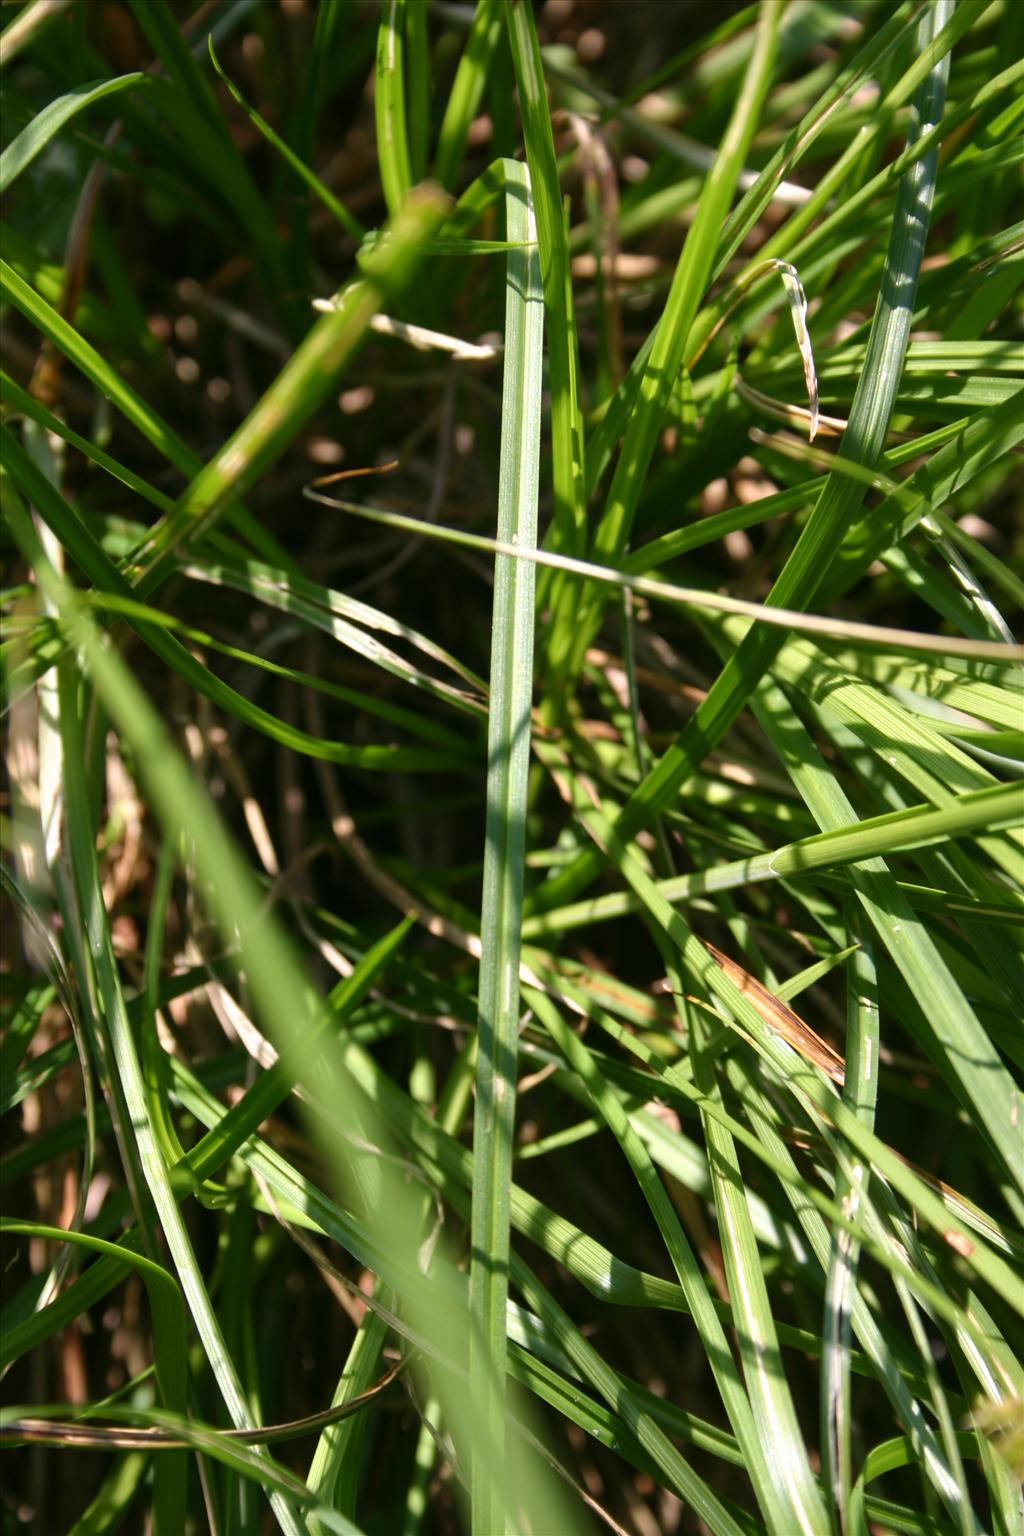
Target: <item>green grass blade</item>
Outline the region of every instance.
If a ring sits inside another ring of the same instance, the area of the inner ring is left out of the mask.
[[[131,1428],[160,1430],[170,1439],[214,1459],[267,1491],[282,1529],[305,1535],[304,1511],[313,1512],[327,1529],[341,1536],[365,1536],[361,1529],[335,1511],[317,1503],[306,1486],[259,1445],[251,1446],[186,1415],[159,1409],[142,1409],[116,1404],[103,1405],[103,1416],[128,1432]],[[73,1426],[78,1422],[79,1404],[46,1404],[29,1407],[16,1405],[0,1410],[0,1428],[6,1437],[17,1441],[19,1422],[30,1421],[37,1437],[41,1420],[64,1419]],[[68,1432],[61,1434],[63,1426],[54,1424],[54,1444],[64,1444]],[[178,1449],[161,1449],[163,1457],[181,1455]]]
[[[915,166],[901,184],[883,285],[871,331],[868,354],[842,445],[843,456],[855,463],[873,466],[880,454],[898,386],[913,313],[913,298],[927,235],[929,209],[934,192],[936,166],[934,154]],[[854,481],[831,476],[812,517],[769,598],[780,606],[806,607],[822,578],[829,551],[863,499],[863,488]],[[696,719],[688,735],[701,752],[720,737],[724,723],[734,718],[755,672],[763,671],[780,642],[765,637],[749,643],[722,672],[700,718]],[[935,66],[918,101],[912,139],[942,114],[948,58]],[[678,783],[696,765],[684,736],[669,759],[663,759],[651,777],[651,789],[660,801],[662,781]],[[927,12],[920,44],[928,44],[931,30],[942,25],[950,8],[942,0]],[[682,760],[689,766],[680,773]]]
[[[156,489],[139,476],[72,429],[27,392],[4,372],[0,369],[0,399],[12,414],[22,415],[64,440],[128,488],[164,513],[173,510],[174,500]]]
[[[821,1383],[822,1444],[827,1456],[827,1483],[840,1530],[847,1529],[853,1476],[851,1440],[851,1404],[849,1358],[849,1335],[859,1253],[855,1239],[841,1229],[834,1234],[828,1276],[823,1336],[825,1343],[825,1363]],[[865,944],[856,951],[847,975],[847,1041],[844,1094],[853,1112],[873,1128],[877,1098],[879,1030],[876,971],[871,947]],[[847,1203],[853,1217],[862,1197],[867,1193],[870,1169],[865,1163],[856,1162],[848,1179],[843,1172],[837,1182],[835,1195]]]
[[[55,1242],[68,1242],[77,1247],[106,1256],[136,1271],[145,1285],[151,1308],[156,1348],[154,1364],[163,1399],[170,1409],[183,1409],[185,1405],[187,1371],[185,1311],[179,1284],[163,1266],[120,1245],[84,1233],[43,1226],[37,1223],[2,1217],[0,1221],[0,1231],[36,1237]],[[32,1348],[40,1331],[38,1315],[20,1329],[6,1329],[0,1348],[0,1368],[5,1369],[28,1348]]]
[[[406,67],[408,135],[411,180],[414,184],[421,181],[426,173],[431,133],[430,121],[431,89],[428,20],[428,11],[425,6],[407,3],[404,17],[407,63]]]
[[[10,300],[42,334],[62,352],[156,449],[187,477],[195,476],[201,470],[202,462],[162,417],[142,399],[110,363],[0,257],[0,285]],[[232,520],[266,558],[288,564],[287,559],[274,540],[268,538],[240,504],[235,502],[230,508]]]
[[[333,498],[307,486],[303,494],[309,500],[354,514],[366,520],[470,548],[485,550],[585,578],[601,588],[626,588],[643,596],[717,613],[743,615],[780,631],[793,631],[847,638],[868,646],[899,645],[909,651],[917,650],[984,661],[992,660],[1010,667],[1024,659],[1024,646],[993,640],[938,635],[909,630],[894,630],[857,621],[808,614],[799,609],[785,609],[772,604],[759,604],[708,590],[678,586],[544,550],[518,550],[516,546],[481,535],[432,524],[381,509]]]
[[[519,929],[524,869],[527,774],[529,763],[533,667],[534,587],[531,565],[507,557],[496,564],[491,663],[486,834],[481,922],[482,955],[479,988],[479,1038],[474,1125],[474,1155],[478,1169],[487,1169],[473,1188],[471,1289],[471,1381],[475,1407],[482,1423],[482,1438],[491,1442],[501,1458],[505,1432],[504,1397],[509,1248],[509,1193],[514,1125],[519,1012]],[[529,549],[536,546],[544,310],[529,175],[523,167],[507,162],[506,218],[508,239],[530,243],[508,256],[501,459],[498,495],[498,536],[507,543]],[[480,1536],[505,1528],[508,1493],[491,1460],[481,1453],[474,1461],[472,1479],[472,1529]]]
[[[937,159],[934,151],[912,165],[901,182],[885,270],[869,344],[870,364],[861,376],[843,443],[844,456],[856,463],[873,465],[880,453],[898,384],[913,313],[913,296],[924,251],[930,205],[934,194]],[[727,730],[782,643],[781,637],[752,634],[722,671],[690,723],[660,759],[627,806],[621,830],[628,839],[640,824],[665,806]],[[830,475],[813,514],[770,594],[771,603],[805,609],[823,583],[831,553],[863,500],[865,487],[852,479]],[[935,64],[915,103],[910,142],[922,136],[942,114],[948,58]],[[560,876],[558,895],[563,897],[592,879],[599,865],[592,854],[584,854],[573,869]],[[947,17],[946,0],[942,0],[924,14],[920,41],[924,47]],[[625,530],[625,504],[615,523]],[[623,476],[624,451],[615,477]]]
[[[352,1417],[326,1429],[319,1440],[307,1480],[312,1490],[349,1516],[355,1513],[357,1488],[366,1439],[365,1417]],[[360,1326],[333,1399],[339,1405],[370,1385],[378,1369],[380,1355],[387,1337],[387,1326],[381,1314],[369,1308]],[[464,1101],[471,1088],[471,1076],[464,1060],[457,1060],[437,1106],[438,1123],[450,1134],[456,1134],[464,1116]],[[428,1477],[438,1450],[430,1430],[424,1426],[416,1450],[417,1478],[407,1501],[408,1525],[414,1524],[410,1515],[421,1512],[425,1497],[419,1473]],[[422,1191],[422,1223],[427,1232],[436,1218],[429,1190]],[[432,1424],[440,1412],[440,1404],[434,1399],[422,1409],[424,1418]],[[387,1304],[387,1293],[378,1282],[377,1297]]]
[[[366,1426],[363,1414],[330,1426],[323,1431],[310,1466],[307,1483],[311,1491],[325,1504],[350,1517],[354,1514],[354,1489]],[[369,1387],[378,1371],[381,1352],[388,1336],[388,1326],[379,1313],[368,1308],[356,1335],[330,1406],[339,1407]],[[325,1528],[313,1517],[310,1525],[315,1536],[321,1536]]]
[[[555,532],[560,550],[566,553],[582,553],[585,542],[585,514],[582,477],[584,448],[580,382],[570,265],[550,115],[532,9],[521,0],[512,0],[506,11],[535,210],[547,322],[551,401],[552,463]]]
[[[209,530],[230,503],[281,454],[334,385],[336,379],[363,340],[372,317],[388,299],[393,299],[413,277],[423,246],[441,221],[446,203],[435,189],[421,191],[404,203],[387,235],[363,261],[364,279],[348,286],[332,312],[321,316],[264,396],[214,457],[195,474],[172,515],[152,532],[136,558],[144,567],[143,590],[148,590],[168,568],[168,557],[181,543]]]
[[[464,157],[468,133],[483,96],[490,64],[501,35],[503,21],[501,0],[477,0],[477,5],[440,126],[433,175],[448,192],[454,192]]]
[[[106,1536],[121,1529],[129,1508],[139,1492],[151,1458],[142,1452],[129,1452],[118,1458],[99,1491],[70,1531],[69,1536]]]
[[[1024,1146],[1016,1130],[1021,1114],[1021,1096],[994,1045],[939,954],[933,938],[911,908],[880,859],[850,875],[860,901],[879,938],[920,1002],[925,1029],[921,1043],[959,1095],[978,1109],[980,1127],[1009,1178],[1024,1191]],[[821,826],[852,820],[852,807],[837,781],[821,770],[821,760],[808,738],[802,741],[797,753],[792,753],[793,711],[780,689],[763,688],[757,706],[767,733],[778,747],[790,772],[800,777],[801,793]]]
[[[293,171],[333,215],[351,237],[361,242],[366,232],[364,228],[307,165],[248,102],[224,70],[217,57],[211,35],[208,41],[209,55],[214,67],[233,99],[256,129],[274,148]]]
[[[939,61],[945,58],[968,29],[980,19],[992,0],[968,0],[968,5],[958,5],[949,20],[932,37],[925,48],[914,48],[912,61],[886,93],[870,123],[861,128],[813,190],[811,196],[764,245],[762,255],[785,255],[796,248],[797,239],[834,196],[873,142],[881,138],[893,112],[907,102]],[[827,122],[829,98],[839,96],[839,81],[788,137],[781,151],[776,155],[730,217],[724,229],[716,276],[722,271],[763,209],[765,196],[781,163],[790,169],[805,154]],[[911,7],[899,7],[853,62],[842,88],[849,91],[864,74],[872,74],[920,26],[920,14]],[[842,202],[841,216],[849,217],[857,197]]]
[[[70,0],[40,42],[35,0],[15,0],[0,29],[11,197],[0,235],[5,326],[0,441],[9,573],[0,585],[0,689],[11,805],[0,818],[0,891],[23,935],[0,982],[0,1179],[13,1210],[111,1247],[2,1235],[17,1259],[0,1326],[41,1414],[9,1468],[14,1503],[40,1525],[90,1536],[149,1519],[163,1536],[197,1524],[231,1536],[273,1529],[565,1533],[584,1526],[834,1536],[1024,1536],[1017,1466],[1024,1386],[1022,1117],[1024,679],[1014,473],[1024,437],[1020,316],[1024,7],[988,0],[893,0],[891,5],[747,0],[725,21],[679,0],[655,20],[613,0],[382,0],[379,5],[129,0],[126,29],[96,28],[88,0]],[[179,1420],[152,1368],[172,1347],[141,1292],[138,1253],[185,1281]],[[501,702],[503,585],[532,612],[544,665],[515,666],[517,729]],[[510,463],[530,482],[539,460],[540,544],[492,537],[495,494]],[[503,360],[503,312],[544,308],[547,356]],[[530,189],[536,238],[514,240],[504,203]],[[517,417],[540,390],[541,437],[515,459]],[[501,783],[511,736],[530,745],[529,782]],[[803,288],[795,346],[779,265]],[[271,1430],[239,1442],[225,1399]],[[809,342],[822,441],[807,443]],[[311,1439],[279,1459],[274,1440],[303,1424]],[[496,1105],[492,1152],[472,1124]],[[48,1390],[56,1345],[70,1391]],[[374,1390],[396,1357],[402,1383]]]
[[[768,1480],[761,1507],[773,1531],[827,1532],[828,1518],[811,1469],[785,1372],[735,1143],[727,1128],[705,1110],[703,1121],[727,1283],[735,1320],[738,1349],[753,1420],[752,1431]],[[721,1104],[721,1093],[708,1047],[708,1026],[696,1010],[685,1009],[696,1085],[711,1104]],[[684,997],[684,977],[667,944],[663,952],[674,991]]]
[[[243,157],[237,151],[213,95],[166,0],[129,0],[132,17],[166,70],[168,78],[153,82],[169,119],[185,141],[198,175],[212,181],[248,234],[276,290],[285,288],[282,252],[269,209],[256,188]]]
[[[926,845],[934,838],[975,835],[979,830],[1001,826],[1014,827],[1019,821],[1019,788],[1014,785],[997,785],[956,797],[947,808],[936,810],[924,804],[860,821],[848,827],[812,836],[763,854],[710,867],[697,873],[671,877],[658,881],[659,890],[672,902],[694,900],[703,895],[776,878],[794,878],[817,869],[836,867]],[[527,918],[521,927],[524,938],[565,931],[622,916],[641,909],[640,899],[625,893],[612,893]]]
[[[574,1325],[566,1312],[519,1258],[514,1257],[512,1267],[513,1279],[529,1305],[555,1333],[563,1349],[582,1377],[591,1383],[604,1399],[621,1417],[660,1472],[679,1497],[693,1508],[715,1536],[739,1536],[744,1529],[707,1484],[695,1474],[642,1401],[638,1401],[617,1372],[603,1360],[597,1351]]]
[[[760,9],[755,49],[725,136],[703,188],[696,215],[679,258],[663,317],[659,323],[626,433],[609,496],[593,540],[594,555],[601,563],[618,564],[628,539],[643,483],[664,418],[667,403],[683,362],[687,339],[711,272],[716,243],[757,123],[771,77],[781,9],[768,3]],[[595,631],[600,609],[590,610],[574,645],[573,670],[578,670],[586,646]]]
[[[205,1179],[220,1168],[251,1135],[285,1100],[293,1088],[295,1075],[290,1062],[279,1060],[269,1067],[233,1106],[215,1128],[199,1141],[182,1159],[182,1168],[194,1181]],[[333,1029],[345,1022],[381,977],[409,930],[411,919],[405,919],[366,953],[350,975],[335,988],[328,999],[323,1016],[302,1047],[303,1057],[314,1053],[329,1027]]]
[[[406,74],[405,65],[407,0],[384,0],[379,21],[374,102],[380,177],[389,213],[394,218],[403,205],[413,184],[406,116]]]
[[[253,1428],[251,1413],[233,1363],[229,1355],[192,1244],[174,1194],[147,1109],[145,1084],[125,1005],[103,906],[94,849],[77,833],[89,827],[80,802],[84,790],[69,774],[65,781],[71,841],[71,859],[79,906],[83,915],[111,1056],[111,1068],[119,1080],[146,1183],[212,1370],[236,1428]],[[78,723],[73,719],[73,691],[61,684],[61,722],[66,754],[72,757],[75,744],[81,746]],[[299,1536],[300,1529],[289,1506],[275,1493],[271,1499],[284,1530]],[[162,1490],[161,1524],[169,1531],[175,1528],[169,1511],[180,1506],[180,1494]]]
[[[918,1399],[928,1390],[924,1381],[915,1381],[910,1390],[905,1365],[895,1347],[899,1339],[888,1338],[866,1296],[857,1288],[850,1297],[851,1328],[872,1361],[878,1378],[914,1446],[916,1454],[933,1487],[953,1511],[957,1509],[958,1491],[955,1479],[946,1464],[942,1447]],[[837,1223],[831,1234],[817,1212],[809,1210],[800,1188],[800,1180],[791,1154],[763,1103],[747,1093],[745,1108],[762,1144],[787,1166],[793,1176],[787,1184],[787,1192],[813,1253],[823,1269],[827,1271],[834,1249],[836,1234],[845,1230]],[[829,1409],[837,1407],[830,1389],[838,1376],[831,1350],[827,1346],[822,1387],[829,1383]],[[839,1368],[853,1364],[852,1353],[847,1345]],[[851,1253],[858,1244],[856,1233],[850,1231]],[[827,1428],[823,1437],[826,1448],[834,1442]]]
[[[206,561],[189,566],[185,573],[195,580],[232,588],[302,619],[305,623],[324,630],[394,676],[469,713],[482,714],[486,690],[484,682],[452,654],[418,630],[338,590],[254,561],[222,566]],[[463,686],[456,686],[405,660],[375,639],[380,632],[404,643],[455,676]]]
[[[8,482],[15,479],[71,557],[95,584],[113,595],[112,599],[150,649],[194,688],[250,726],[304,754],[326,760],[379,768],[400,763],[404,766],[423,765],[423,748],[413,748],[411,760],[401,749],[387,746],[361,747],[322,739],[294,726],[254,704],[196,660],[191,651],[151,617],[132,597],[132,589],[55,489],[35,467],[5,426],[0,425],[0,440],[4,445]]]
[[[0,193],[8,191],[17,178],[46,146],[76,114],[86,109],[96,102],[125,90],[136,89],[148,83],[148,77],[139,72],[81,86],[52,102],[34,117],[31,122],[7,147],[0,156]]]
[[[830,1119],[859,1152],[872,1158],[895,1187],[911,1200],[920,1217],[949,1241],[965,1237],[970,1263],[1012,1307],[1015,1285],[1011,1269],[988,1244],[976,1242],[949,1208],[883,1144],[858,1121],[813,1072],[789,1049],[702,945],[682,917],[663,897],[638,856],[621,843],[618,833],[605,814],[580,803],[576,810],[587,829],[643,900],[649,914],[677,945],[690,974],[718,996],[749,1038],[774,1062],[787,1080]],[[937,1001],[944,982],[947,987],[952,983],[936,952],[927,949],[920,969],[914,968],[914,984],[931,1009],[937,1010],[939,1041],[970,1040],[971,1062],[940,1057],[941,1064],[961,1083],[967,1096],[987,1090],[989,1113],[998,1101],[1000,1123],[988,1129],[991,1140],[1011,1178],[1018,1183],[1024,1151],[1012,1129],[1020,1120],[1019,1094],[989,1039],[981,1034],[969,1008]],[[912,916],[909,941],[899,938],[906,924],[897,922],[894,936],[889,924],[878,921],[879,934],[901,959],[917,938]],[[928,981],[925,966],[930,963],[940,974]],[[899,918],[905,913],[897,897]]]
[[[331,1105],[331,1114],[315,1123],[328,1138],[335,1166],[365,1174],[367,1153],[385,1145],[386,1133],[375,1125],[371,1106],[340,1066],[339,1053],[304,1054],[305,1024],[315,1023],[316,1007],[308,985],[281,931],[262,909],[262,896],[250,881],[210,802],[198,789],[168,739],[161,721],[117,655],[99,643],[89,622],[47,562],[29,521],[14,507],[18,538],[81,648],[116,728],[127,735],[170,832],[190,836],[197,866],[223,933],[240,947],[250,989],[284,1052],[292,1052],[306,1082],[315,1081]],[[418,1225],[404,1181],[387,1154],[373,1157],[372,1171],[382,1193],[368,1211],[370,1220],[386,1229],[369,1261],[398,1287],[414,1321],[415,1331],[442,1361],[459,1361],[464,1352],[464,1306],[457,1307],[448,1281],[422,1275]],[[194,1263],[166,1170],[147,1163],[163,1227],[174,1247],[177,1266],[206,1350],[235,1420],[249,1417],[233,1363],[223,1350],[220,1331]],[[97,957],[103,962],[118,1049],[117,1061],[136,1106],[132,1119],[149,1156],[149,1127],[141,1079],[110,954],[108,933],[98,932]],[[556,1529],[573,1529],[560,1500],[547,1486],[543,1468],[534,1464],[529,1480],[517,1488],[517,1505],[525,1503],[540,1528],[553,1517]],[[435,1374],[446,1417],[468,1462],[480,1436],[464,1401],[443,1373]],[[295,1525],[285,1496],[271,1493],[278,1520],[290,1532]],[[343,1125],[361,1130],[355,1150],[339,1124],[339,1105]],[[452,1267],[439,1266],[439,1275],[454,1274]]]
[[[0,1079],[6,1085],[18,1069],[40,1023],[43,1012],[56,998],[58,989],[53,983],[46,983],[31,987],[4,1018],[4,1030],[0,1045]],[[8,871],[4,867],[3,874],[4,895],[8,895]],[[22,916],[33,910],[26,896],[22,908]],[[63,990],[70,1002],[70,986]]]
[[[770,1530],[786,1530],[792,1509],[788,1497],[780,1497],[781,1485],[751,1410],[751,1405],[691,1246],[645,1148],[617,1097],[607,1088],[586,1047],[574,1035],[549,1000],[540,992],[530,991],[531,1004],[565,1057],[585,1085],[593,1102],[617,1138],[656,1221],[687,1299],[735,1434],[744,1454],[744,1461]]]

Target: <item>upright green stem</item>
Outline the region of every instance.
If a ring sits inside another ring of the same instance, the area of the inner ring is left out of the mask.
[[[533,663],[534,567],[530,562],[503,555],[495,563],[485,852],[481,928],[482,950],[479,991],[479,1028],[474,1147],[478,1175],[473,1189],[470,1297],[473,1326],[470,1353],[471,1382],[479,1428],[472,1468],[472,1528],[476,1536],[499,1536],[506,1528],[504,1473],[506,1334],[509,1252],[509,1216],[518,1041],[520,940]],[[498,539],[529,549],[536,548],[544,308],[537,248],[533,245],[509,252],[498,521]],[[507,238],[513,242],[536,242],[528,169],[506,161]]]

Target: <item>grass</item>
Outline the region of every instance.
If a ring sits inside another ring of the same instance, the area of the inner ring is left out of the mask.
[[[658,6],[139,0],[104,8],[76,1],[4,8],[3,299],[4,926],[1,1026],[4,1531],[451,1533],[1024,1534],[1023,796],[1020,455],[1024,432],[1019,197],[1024,9],[1007,0]]]

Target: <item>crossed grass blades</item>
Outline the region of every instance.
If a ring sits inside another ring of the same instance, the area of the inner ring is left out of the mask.
[[[3,347],[5,902],[2,1036],[5,1528],[98,1532],[691,1533],[1022,1533],[1024,1236],[1021,570],[1023,7],[1001,0],[733,5],[299,0],[30,0],[3,8]]]

